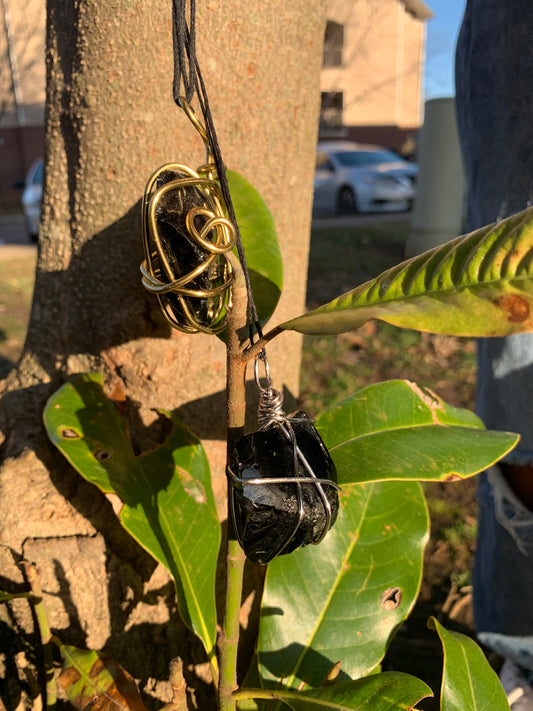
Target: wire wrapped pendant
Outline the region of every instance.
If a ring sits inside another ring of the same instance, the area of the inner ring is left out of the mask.
[[[335,466],[322,440],[308,416],[301,411],[287,418],[281,410],[282,396],[277,390],[260,388],[260,420],[262,424],[257,432],[240,437],[235,444],[230,472],[230,513],[238,539],[248,558],[257,563],[266,564],[278,555],[289,553],[301,546],[319,543],[334,523],[338,512],[338,490]]]
[[[158,169],[150,178],[146,186],[142,203],[142,233],[145,258],[141,266],[142,282],[145,288],[157,296],[162,312],[173,327],[188,333],[200,332],[215,333],[222,331],[225,325],[225,308],[231,300],[232,269],[226,255],[235,246],[235,229],[225,215],[224,204],[205,132],[189,105],[183,100],[187,114],[202,136],[207,148],[207,163],[196,171],[182,164],[169,163]]]

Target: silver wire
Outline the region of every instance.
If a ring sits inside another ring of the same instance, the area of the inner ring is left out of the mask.
[[[331,504],[324,490],[323,486],[330,486],[340,492],[340,487],[334,482],[327,479],[318,478],[299,446],[292,426],[293,422],[310,422],[309,418],[299,418],[287,417],[283,409],[283,396],[281,392],[273,388],[270,375],[270,369],[264,349],[254,361],[254,378],[259,394],[258,418],[259,422],[259,431],[264,431],[275,425],[279,427],[292,446],[293,454],[293,468],[294,476],[245,479],[237,476],[228,465],[227,472],[234,484],[258,486],[272,484],[295,484],[298,510],[298,516],[293,530],[276,551],[275,555],[281,554],[294,538],[302,523],[305,513],[302,492],[302,484],[312,484],[316,487],[323,505],[326,516],[325,522],[319,538],[314,544],[321,542],[331,526],[332,512]],[[236,514],[233,499],[231,505],[231,512],[234,528],[241,544],[243,543],[236,520]],[[260,362],[264,369],[263,377],[266,382],[266,387],[262,384],[259,369]],[[301,464],[309,476],[296,476]]]

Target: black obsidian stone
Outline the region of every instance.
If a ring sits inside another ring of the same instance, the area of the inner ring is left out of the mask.
[[[338,510],[338,493],[336,487],[322,483],[322,488],[331,508],[331,518],[328,526],[326,506],[318,488],[300,459],[294,460],[294,446],[278,423],[274,423],[267,428],[239,438],[234,447],[232,470],[243,483],[235,482],[233,488],[233,504],[238,535],[247,557],[257,563],[266,564],[279,554],[289,553],[301,546],[320,541],[328,528],[335,522]],[[298,446],[317,478],[337,482],[335,466],[325,446],[312,423],[302,411],[292,416],[291,425]],[[246,479],[267,479],[285,477],[288,483],[246,484]],[[309,483],[290,482],[290,477],[309,477]],[[300,521],[300,509],[303,513]]]
[[[186,216],[191,209],[205,207],[205,197],[200,190],[193,186],[180,186],[177,181],[176,188],[168,192],[160,199],[156,212],[156,221],[161,248],[171,269],[171,274],[165,273],[159,259],[155,257],[154,270],[157,277],[166,280],[182,278],[204,263],[209,255],[189,234],[186,223]],[[208,268],[202,271],[187,284],[187,288],[206,292],[223,284],[228,277],[225,259],[222,255],[218,255]],[[212,326],[213,310],[218,308],[220,300],[224,297],[218,296],[212,297],[196,297],[186,296],[182,298],[199,323],[205,326]],[[176,294],[170,292],[163,295],[178,324],[187,325],[188,319],[182,312],[182,307]],[[191,177],[188,175],[168,170],[160,175],[155,185],[158,189],[169,182]],[[209,218],[204,215],[198,215],[195,220],[195,227],[199,232]]]

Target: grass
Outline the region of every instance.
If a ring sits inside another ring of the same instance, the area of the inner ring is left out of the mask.
[[[301,403],[311,415],[372,383],[398,378],[411,380],[434,391],[451,405],[472,409],[474,405],[475,375],[475,342],[471,339],[421,333],[399,328],[373,320],[357,331],[330,337],[310,336],[304,339],[301,385]],[[405,220],[337,229],[313,230],[311,242],[307,302],[308,308],[313,308],[370,279],[403,260],[410,224]],[[432,523],[432,538],[426,553],[426,574],[421,593],[421,599],[443,603],[454,580],[469,580],[475,542],[476,519],[475,482],[470,480],[457,485],[433,484],[425,485]]]
[[[473,340],[411,331],[374,321],[355,332],[330,337],[314,336],[305,337],[301,376],[301,400],[303,406],[311,415],[371,383],[397,378],[408,379],[431,389],[452,405],[473,408],[475,381],[475,345]],[[476,531],[475,481],[471,479],[455,484],[430,483],[424,485],[432,524],[431,539],[425,551],[424,573],[419,600],[407,623],[395,638],[382,668],[409,672],[427,681],[435,691],[439,689],[442,660],[440,643],[426,625],[429,615],[446,616],[446,626],[472,632],[470,583]],[[409,231],[409,223],[404,219],[397,222],[313,231],[311,241],[307,302],[308,308],[314,308],[374,277],[403,260]],[[421,707],[428,711],[438,709],[438,700],[426,700]]]
[[[0,260],[0,283],[2,287],[0,294],[0,378],[4,378],[17,361],[23,346],[30,311],[33,288],[36,254],[32,253],[25,257],[10,259]]]
[[[475,346],[471,340],[420,333],[401,329],[382,323],[370,322],[356,332],[330,337],[311,336],[304,339],[302,399],[311,411],[318,411],[364,386],[376,382],[398,378],[408,379],[431,389],[451,403],[458,406],[472,407],[474,390],[475,366]]]
[[[430,388],[456,406],[473,407],[475,375],[475,346],[473,340],[430,334],[423,334],[373,320],[357,331],[332,337],[312,336],[304,338],[304,347],[301,390],[302,401],[310,411],[315,412],[370,383],[396,378],[406,378]],[[405,245],[410,230],[407,220],[339,229],[316,230],[312,233],[308,282],[307,307],[313,308],[363,283],[404,259]]]
[[[473,409],[475,382],[475,345],[473,340],[411,331],[373,320],[357,331],[331,337],[305,336],[302,366],[301,399],[303,407],[313,414],[371,383],[398,378],[411,380],[434,391],[452,405]],[[374,277],[404,259],[405,246],[409,233],[409,223],[405,220],[338,229],[316,230],[312,232],[308,284],[307,307],[313,308]],[[475,528],[464,523],[466,516],[475,521],[476,509],[473,480],[455,487],[438,484],[425,485],[433,524],[433,535],[426,554],[426,577],[422,590],[422,598],[440,600],[447,595],[447,588],[455,577],[469,577],[475,538]],[[447,558],[440,556],[438,565],[432,565],[432,560],[442,541],[446,542]],[[449,502],[446,512],[439,508],[441,500]],[[460,509],[452,503],[460,499]]]

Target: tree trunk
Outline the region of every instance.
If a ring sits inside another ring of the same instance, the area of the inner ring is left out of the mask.
[[[126,393],[134,444],[141,451],[157,438],[156,406],[177,412],[207,444],[222,516],[224,507],[224,345],[215,337],[171,332],[140,283],[139,266],[142,259],[139,204],[144,185],[153,170],[169,160],[197,166],[205,160],[200,137],[172,101],[171,0],[135,0],[95,3],[90,0],[47,0],[47,97],[45,183],[34,299],[26,344],[18,367],[2,384],[0,498],[0,566],[3,588],[15,589],[24,582],[16,561],[22,556],[39,564],[51,626],[64,642],[109,651],[143,682],[145,690],[160,698],[168,660],[177,653],[197,662],[196,644],[175,619],[173,597],[168,579],[120,528],[105,498],[73,472],[49,444],[42,426],[42,411],[47,397],[76,372],[103,371],[107,389]],[[197,48],[226,165],[243,173],[261,193],[274,214],[285,264],[285,289],[272,324],[304,310],[314,160],[319,104],[318,83],[325,15],[323,0],[297,0],[291,3],[208,0],[197,5]],[[21,601],[0,608],[0,640],[10,650],[7,677],[16,678],[15,653],[27,654],[26,637],[34,628],[28,605]],[[274,385],[297,395],[301,344],[298,336],[289,333],[268,349]],[[20,690],[11,684],[6,706],[18,704]]]

